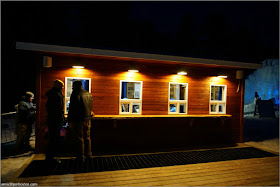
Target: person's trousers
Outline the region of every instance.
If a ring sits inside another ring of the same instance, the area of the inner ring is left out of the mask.
[[[48,126],[48,133],[49,133],[47,146],[46,153],[46,159],[53,159],[54,156],[59,152],[60,144],[60,125],[54,123]]]
[[[27,148],[30,146],[30,142],[29,141],[32,131],[32,124],[22,123],[18,123],[16,127],[16,133],[17,137],[16,144],[16,149],[18,150],[22,149]]]
[[[73,139],[75,144],[77,157],[85,157],[92,156],[91,147],[90,129],[91,127],[91,120],[87,120],[89,121],[73,122],[72,123],[73,132],[74,136]]]

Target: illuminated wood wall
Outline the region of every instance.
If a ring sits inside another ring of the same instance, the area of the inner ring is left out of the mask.
[[[36,152],[43,152],[46,140],[43,137],[46,124],[46,104],[47,98],[45,94],[52,86],[53,80],[58,79],[65,81],[65,77],[80,77],[91,78],[91,91],[93,98],[93,110],[96,115],[119,115],[119,100],[120,80],[128,80],[143,81],[143,86],[142,115],[168,115],[168,96],[169,82],[188,83],[188,114],[209,114],[209,106],[210,84],[220,84],[227,85],[227,106],[226,113],[232,115],[231,120],[233,139],[237,142],[242,142],[242,127],[240,127],[241,97],[241,92],[236,92],[239,81],[235,77],[236,69],[225,69],[214,67],[184,65],[189,75],[184,76],[176,74],[181,66],[172,62],[163,62],[148,60],[121,59],[112,57],[84,57],[52,55],[53,65],[50,69],[41,67],[38,75],[37,94],[39,97],[37,100],[38,110],[39,110],[36,129]],[[133,61],[140,72],[132,74],[127,71]],[[229,75],[227,79],[217,78],[219,72]],[[73,69],[71,65],[84,65],[86,69]]]

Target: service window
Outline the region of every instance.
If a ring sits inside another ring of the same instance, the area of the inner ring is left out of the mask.
[[[226,114],[226,104],[227,90],[227,86],[225,85],[212,85],[211,83],[210,88],[210,96],[209,109],[209,113],[212,114]]]
[[[141,114],[142,112],[142,81],[129,81],[121,80],[120,83],[120,96],[119,113],[122,114]]]
[[[73,83],[75,80],[81,80],[83,85],[83,89],[87,90],[90,94],[91,92],[91,78],[86,78],[70,77],[65,77],[65,113],[68,114],[70,101],[70,97],[72,93],[72,89]]]
[[[186,83],[169,83],[169,94],[168,113],[171,114],[187,114],[188,98],[188,84]]]

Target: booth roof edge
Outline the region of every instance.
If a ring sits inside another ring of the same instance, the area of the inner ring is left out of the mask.
[[[179,63],[201,64],[206,65],[212,65],[230,67],[246,69],[257,69],[262,67],[262,63],[251,63],[243,62],[229,61],[209,59],[197,58],[177,56],[164,55],[160,54],[141,53],[137,52],[131,52],[111,50],[96,49],[88,48],[75,47],[44,44],[34,43],[20,42],[16,42],[16,49],[21,50],[44,52],[66,53],[73,54],[94,55],[103,56],[120,57],[142,59],[156,60],[171,61],[175,61]]]

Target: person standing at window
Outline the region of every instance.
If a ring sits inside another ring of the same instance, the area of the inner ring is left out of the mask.
[[[24,152],[30,150],[31,150],[30,142],[29,141],[32,131],[32,124],[34,123],[35,119],[35,112],[36,108],[33,104],[32,102],[34,98],[34,94],[31,92],[26,92],[24,96],[22,98],[22,102],[21,100],[17,106],[16,104],[17,114],[17,119],[16,130],[17,138],[15,146],[17,152]]]
[[[47,112],[47,123],[49,136],[48,137],[48,141],[46,153],[46,161],[53,163],[60,163],[60,160],[55,160],[54,158],[55,154],[59,151],[60,135],[60,131],[63,125],[65,120],[64,113],[64,97],[62,93],[62,88],[63,90],[64,85],[63,81],[56,79],[53,83],[53,87],[45,93],[48,98],[46,106]]]
[[[90,129],[91,127],[91,119],[93,114],[92,110],[93,102],[92,96],[88,91],[84,90],[82,85],[82,81],[78,80],[77,80],[73,82],[73,91],[70,97],[70,103],[69,107],[68,120],[70,128],[73,130],[74,136],[74,141],[76,149],[76,153],[77,159],[80,159],[84,161],[85,158],[88,157],[92,156],[91,147]]]

